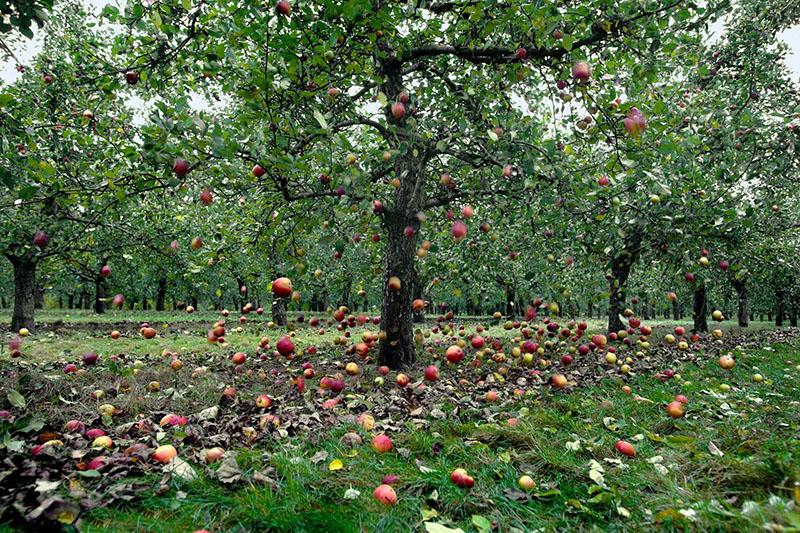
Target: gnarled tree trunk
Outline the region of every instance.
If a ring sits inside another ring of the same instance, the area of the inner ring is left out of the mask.
[[[26,328],[33,332],[35,323],[36,269],[37,265],[36,261],[26,257],[21,257],[10,255],[7,257],[12,264],[14,273],[14,308],[12,317],[11,328],[14,332],[22,328]]]
[[[707,315],[707,291],[705,283],[699,282],[694,289],[693,296],[693,332],[708,332]]]

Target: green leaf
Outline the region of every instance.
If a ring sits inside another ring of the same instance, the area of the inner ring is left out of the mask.
[[[314,110],[313,115],[314,117],[320,125],[321,129],[327,129],[328,125],[326,120],[323,114],[318,110]]]
[[[472,523],[480,533],[486,533],[492,530],[492,523],[488,519],[483,516],[479,515],[472,515]]]
[[[7,397],[12,406],[22,409],[26,406],[26,401],[24,397],[17,391],[12,389],[7,392]]]
[[[450,528],[438,523],[426,522],[425,525],[427,533],[464,533],[462,529],[458,528]]]

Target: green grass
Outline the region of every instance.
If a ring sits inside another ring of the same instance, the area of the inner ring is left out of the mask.
[[[372,435],[344,413],[386,409],[374,402],[404,406],[394,385],[373,386],[374,367],[357,387],[349,380],[345,401],[366,399],[361,409],[340,409],[326,430],[302,431],[281,437],[274,433],[249,447],[234,435],[242,428],[229,425],[229,453],[235,453],[243,480],[228,486],[214,476],[219,464],[203,466],[188,444],[178,446],[200,475],[193,482],[147,474],[140,478],[115,478],[114,484],[144,483],[148,488],[130,502],[116,501],[83,514],[81,529],[88,531],[349,531],[423,531],[429,522],[476,532],[489,522],[499,531],[653,530],[754,530],[774,524],[793,530],[800,530],[800,487],[800,421],[800,340],[793,343],[735,351],[736,364],[732,372],[720,369],[715,356],[701,356],[694,362],[672,365],[680,376],[664,382],[654,379],[653,370],[638,370],[628,378],[614,372],[594,386],[583,386],[577,369],[569,372],[580,384],[565,391],[526,385],[526,394],[515,398],[507,387],[501,402],[490,404],[480,400],[486,388],[455,386],[455,374],[468,377],[474,372],[463,365],[434,387],[446,387],[418,417],[393,417],[389,408],[379,420],[395,443],[392,453],[378,454],[368,445]],[[0,368],[26,365],[37,378],[27,383],[29,409],[39,411],[57,429],[69,418],[96,421],[98,401],[86,399],[93,389],[133,388],[110,400],[127,411],[124,419],[106,422],[107,426],[164,412],[193,413],[218,401],[221,384],[235,382],[242,392],[242,402],[226,413],[225,423],[252,424],[257,417],[250,405],[255,394],[266,391],[280,398],[288,388],[255,375],[233,375],[224,355],[240,349],[252,354],[261,335],[275,341],[286,330],[266,327],[267,318],[252,316],[239,333],[229,324],[228,346],[208,345],[204,334],[218,315],[210,313],[187,314],[120,312],[101,327],[91,326],[91,315],[71,318],[66,327],[43,328],[23,341],[23,358],[11,361],[0,352]],[[332,342],[341,332],[327,325],[323,336],[303,325],[294,332],[298,347],[320,346],[315,363],[321,375],[338,368],[332,359],[348,360]],[[164,350],[179,352],[188,366],[210,365],[210,375],[200,380],[170,371],[159,354]],[[104,365],[65,379],[59,365],[91,349],[101,354]],[[398,505],[386,508],[370,496],[386,474],[397,475]],[[677,393],[689,397],[686,416],[675,421],[666,415],[664,407]],[[476,480],[472,490],[460,489],[448,480],[453,468],[465,468]],[[147,320],[160,331],[155,339],[145,340],[136,333],[136,322]],[[619,438],[635,444],[636,458],[624,458],[613,449]],[[488,334],[507,340],[518,332],[488,321]],[[538,487],[527,494],[516,486],[520,474],[532,475]],[[356,431],[364,442],[350,449],[341,442],[343,434]],[[655,321],[656,340],[676,323]],[[107,337],[115,322],[126,335],[117,341]],[[138,377],[127,364],[141,358],[145,365]],[[159,379],[163,392],[148,393],[146,383]],[[342,470],[328,470],[334,458],[343,461]],[[131,356],[111,364],[106,356],[113,354]],[[592,473],[591,465],[601,465],[603,479]],[[307,401],[302,412],[314,414],[316,407]],[[158,440],[169,443],[176,436],[168,432]],[[353,340],[369,328],[353,328]],[[753,382],[755,372],[767,378],[761,383]],[[515,427],[506,423],[511,416],[521,420]],[[166,393],[173,386],[182,393],[177,397]],[[323,460],[311,461],[321,450],[327,453]],[[633,388],[631,395],[623,393],[623,383]],[[432,408],[440,409],[444,416],[431,416]],[[754,330],[768,329],[768,324],[756,324]],[[601,373],[608,367],[600,365],[591,372]],[[594,320],[589,331],[603,327]],[[722,327],[732,333],[738,329],[727,324]],[[359,495],[344,498],[350,488]]]
[[[798,346],[784,346],[738,353],[736,368],[725,372],[712,360],[678,369],[682,379],[662,383],[645,374],[632,379],[633,395],[623,394],[620,383],[610,378],[597,387],[577,389],[567,394],[546,390],[508,405],[490,408],[494,421],[478,417],[432,421],[430,428],[407,428],[393,435],[395,447],[408,450],[379,455],[368,446],[368,433],[344,423],[325,436],[296,439],[240,454],[239,461],[246,473],[272,466],[279,488],[275,491],[259,484],[228,489],[206,475],[190,483],[172,482],[170,493],[148,496],[136,505],[95,510],[86,518],[86,531],[190,531],[194,529],[305,531],[404,531],[424,529],[423,519],[475,531],[474,514],[497,524],[499,531],[522,530],[632,529],[751,530],[772,522],[798,529],[800,517],[791,488],[800,480],[800,444]],[[398,506],[387,509],[369,497],[384,474],[398,474]],[[667,417],[662,406],[680,392],[690,400],[686,416],[676,421]],[[477,482],[469,492],[450,484],[448,475],[456,467],[466,468]],[[532,475],[539,487],[524,501],[515,501],[517,478],[524,473]],[[338,439],[347,431],[360,431],[366,442],[350,451]],[[629,440],[636,446],[636,458],[622,458],[613,448],[617,439]],[[590,477],[590,461],[596,461],[605,469],[603,487]],[[313,465],[309,459],[321,449],[329,453],[325,460]],[[343,460],[344,469],[331,472],[326,466],[335,458]],[[350,487],[361,492],[355,500],[346,500],[343,496]],[[513,428],[503,421],[516,414],[522,422]],[[721,458],[708,452],[711,442],[725,454]],[[754,371],[768,378],[763,384],[751,381]],[[719,391],[722,383],[733,386],[729,393]],[[577,443],[579,450],[569,450],[566,443]],[[422,473],[416,461],[433,471]],[[634,400],[637,394],[655,403]]]

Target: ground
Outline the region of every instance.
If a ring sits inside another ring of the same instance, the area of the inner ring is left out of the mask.
[[[412,383],[401,389],[392,370],[380,385],[377,365],[345,350],[366,331],[377,332],[377,327],[353,327],[346,346],[333,345],[342,332],[323,322],[324,334],[302,322],[294,332],[295,358],[274,357],[270,350],[257,350],[259,339],[266,336],[273,347],[284,331],[267,328],[265,318],[252,316],[238,333],[228,319],[227,346],[209,345],[205,336],[218,315],[120,312],[98,319],[89,315],[44,315],[46,324],[22,342],[21,357],[0,353],[5,420],[0,421],[0,522],[8,529],[62,525],[89,531],[275,530],[280,531],[511,531],[601,529],[734,530],[800,528],[800,343],[793,329],[775,330],[758,323],[748,333],[723,324],[723,338],[704,337],[682,352],[662,339],[676,324],[656,321],[648,345],[616,349],[620,359],[631,356],[631,373],[625,374],[598,349],[565,365],[559,356],[589,339],[561,338],[530,367],[511,350],[522,343],[521,329],[485,320],[484,339],[497,341],[506,358],[476,358],[467,340],[466,359],[455,365],[444,362],[444,351],[455,339],[476,333],[477,320],[464,321],[463,333],[445,334],[432,322],[420,327],[429,333],[417,366],[404,370]],[[398,500],[394,507],[375,500],[372,492],[384,481],[391,482]],[[178,456],[164,466],[152,454],[159,444],[174,444]],[[85,430],[101,429],[113,439],[111,449],[94,447]],[[343,374],[344,388],[339,394],[319,388],[321,377]],[[671,419],[664,407],[678,395],[686,396],[685,416]],[[464,468],[474,480],[473,488],[460,488],[450,480],[455,468]],[[380,433],[391,437],[392,450],[380,454],[369,444]],[[148,341],[139,335],[139,322],[148,320],[160,334]],[[440,367],[439,381],[424,381],[422,369],[433,362]],[[219,461],[206,464],[206,451],[217,446],[227,451]],[[619,440],[631,443],[636,455],[627,457],[614,448]],[[549,380],[557,372],[566,375],[569,385],[559,390]],[[736,362],[731,370],[721,368],[718,357],[730,353]],[[96,365],[84,365],[82,355],[90,350],[100,355]],[[299,382],[303,362],[313,365],[314,376]],[[229,356],[244,350],[247,361],[236,369]],[[269,394],[273,404],[262,409],[254,402],[259,394]],[[536,486],[526,490],[517,485],[521,475],[530,475]],[[347,376],[344,365],[357,361],[359,374]],[[114,415],[100,416],[103,404],[114,405]],[[178,372],[168,366],[177,356],[184,364]],[[74,362],[80,370],[65,375],[65,364]],[[69,420],[79,420],[84,427],[64,429]],[[233,397],[222,394],[225,386],[236,386]],[[121,339],[109,339],[112,328],[123,332]],[[589,321],[589,336],[602,326]],[[161,420],[173,412],[175,425]]]

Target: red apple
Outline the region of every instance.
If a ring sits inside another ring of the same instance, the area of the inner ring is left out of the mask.
[[[175,159],[173,166],[173,172],[179,176],[183,177],[188,173],[189,169],[189,164],[186,160],[180,159]]]
[[[281,298],[289,297],[292,295],[293,289],[292,283],[290,279],[286,277],[280,277],[273,281],[272,286],[272,291],[274,296]]]

